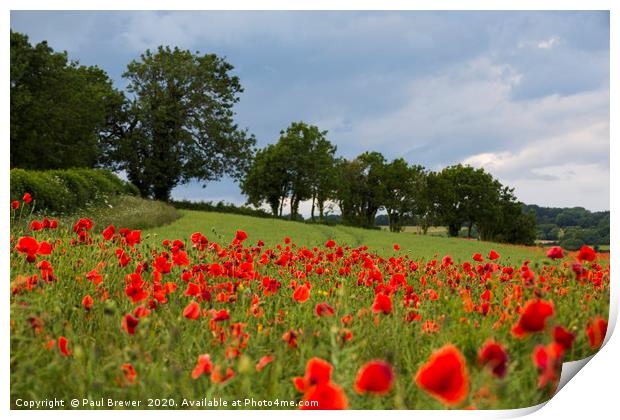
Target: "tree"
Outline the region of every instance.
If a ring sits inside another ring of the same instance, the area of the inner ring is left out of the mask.
[[[419,208],[423,203],[422,195],[424,186],[424,179],[425,175],[423,167],[418,165],[409,165],[404,159],[400,158],[394,160],[385,166],[383,172],[383,182],[385,193],[384,206],[388,215],[390,232],[400,232],[404,223],[407,219],[412,220],[415,214],[419,212]]]
[[[501,187],[499,194],[499,204],[495,213],[478,222],[477,227],[483,240],[487,240],[491,241],[532,245],[536,238],[537,228],[535,215],[533,211],[525,211],[525,207],[523,203],[519,202],[514,195],[514,190],[508,187]]]
[[[241,190],[248,198],[248,203],[258,207],[265,203],[270,206],[273,216],[282,216],[282,210],[284,202],[288,195],[289,185],[287,162],[287,157],[283,148],[279,144],[269,145],[262,150],[258,150],[252,163],[245,177],[240,184]]]
[[[431,188],[436,194],[436,208],[442,219],[448,226],[450,236],[457,236],[463,224],[467,224],[469,238],[475,224],[479,223],[494,217],[499,211],[499,191],[502,185],[482,169],[477,169],[459,164],[445,168],[439,173],[432,177],[433,186]]]
[[[118,112],[125,99],[122,93],[113,88],[111,81],[105,72],[96,66],[82,66],[76,61],[69,61],[66,52],[56,52],[44,41],[32,47],[26,35],[11,31],[10,96],[11,109],[10,148],[10,166],[28,169],[46,169],[80,167],[92,167],[97,163],[100,152],[99,141],[101,133],[108,129],[110,116]]]
[[[324,222],[325,203],[335,197],[335,189],[338,181],[336,171],[336,157],[335,159],[336,147],[330,141],[325,138],[326,131],[317,137],[310,152],[311,160],[311,177],[310,182],[312,199],[311,214],[311,219],[315,221],[315,203],[319,211],[319,221]]]
[[[194,180],[207,181],[219,180],[225,173],[238,181],[247,171],[254,149],[255,139],[235,124],[233,105],[239,101],[239,95],[243,90],[237,77],[231,75],[233,66],[215,54],[194,54],[187,50],[160,46],[155,53],[148,50],[141,56],[139,61],[132,60],[123,76],[129,80],[127,90],[133,97],[118,116],[118,126],[108,134],[106,145],[106,163],[116,169],[125,170],[129,179],[140,189],[142,195],[168,201],[172,187]]]
[[[327,131],[321,131],[318,127],[301,122],[294,122],[285,131],[281,131],[278,143],[283,149],[286,154],[291,209],[290,218],[295,219],[298,214],[299,203],[309,199],[313,200],[312,217],[314,217],[314,205],[317,201],[322,214],[324,202],[330,197],[330,190],[333,183],[333,174],[334,156],[336,149],[326,138]]]
[[[335,157],[336,147],[325,137],[328,131],[320,131],[318,127],[301,122],[294,122],[286,130],[281,131],[278,142],[259,151],[242,183],[242,190],[248,197],[248,202],[254,205],[259,205],[266,202],[270,205],[273,213],[281,216],[284,200],[288,198],[291,206],[290,219],[298,219],[299,202],[312,199],[312,217],[314,221],[314,206],[318,206],[321,220],[323,219],[325,202],[332,197],[335,181]],[[276,213],[276,202],[279,208]]]
[[[339,206],[341,210],[343,223],[368,228],[373,227],[378,210],[382,208],[387,194],[384,180],[385,174],[385,158],[379,152],[365,152],[352,161],[341,160],[338,165],[338,184],[336,194]]]

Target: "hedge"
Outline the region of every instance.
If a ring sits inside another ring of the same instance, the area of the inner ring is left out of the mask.
[[[36,210],[44,210],[57,213],[68,213],[94,205],[102,205],[110,197],[122,194],[131,195],[138,195],[138,189],[132,184],[124,181],[108,170],[98,169],[74,168],[75,169],[35,171],[20,169],[10,169],[10,194],[11,200],[20,200],[27,191],[33,197]]]
[[[169,202],[177,209],[196,210],[202,211],[226,213],[265,218],[273,218],[274,216],[270,213],[261,209],[255,209],[245,206],[236,206],[231,203],[225,203],[221,201],[215,204],[207,201],[195,202],[184,200],[180,201],[173,201]]]

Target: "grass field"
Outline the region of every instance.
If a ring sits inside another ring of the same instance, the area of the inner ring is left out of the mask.
[[[189,240],[189,236],[196,231],[200,231],[208,237],[212,236],[219,241],[229,241],[237,230],[245,230],[253,240],[263,240],[266,244],[272,246],[283,241],[288,236],[298,245],[311,247],[323,245],[327,240],[332,239],[340,244],[355,247],[366,245],[374,252],[384,256],[396,254],[392,246],[397,243],[402,250],[398,253],[416,258],[430,258],[450,255],[456,260],[469,260],[473,254],[479,252],[487,255],[491,248],[504,255],[508,261],[522,261],[526,259],[538,259],[544,255],[544,248],[498,244],[462,238],[447,238],[430,235],[415,235],[407,232],[395,233],[383,230],[373,230],[350,227],[340,225],[332,226],[317,224],[308,224],[292,221],[248,217],[230,214],[180,210],[183,217],[171,224],[159,228],[143,231],[149,242],[156,243],[161,239],[178,239]]]
[[[338,226],[334,227],[215,213],[182,211],[182,217],[170,224],[140,232],[108,230],[105,238],[85,221],[29,233],[17,224],[11,231],[11,407],[22,408],[15,401],[51,398],[80,400],[79,408],[110,408],[106,400],[141,400],[140,408],[209,408],[209,401],[228,401],[228,408],[294,408],[282,402],[319,401],[321,407],[428,409],[457,408],[516,408],[534,405],[549,398],[555,390],[561,361],[584,358],[596,351],[605,332],[599,318],[607,320],[609,296],[609,255],[583,259],[578,267],[574,254],[551,261],[542,249]],[[385,370],[360,372],[361,367],[372,360],[381,360]],[[490,339],[499,345],[491,356],[480,357]],[[333,368],[328,376],[325,366],[310,360],[320,357]],[[27,237],[36,238],[37,248],[28,243]],[[563,326],[563,335],[553,330]],[[51,243],[50,251],[41,242]]]

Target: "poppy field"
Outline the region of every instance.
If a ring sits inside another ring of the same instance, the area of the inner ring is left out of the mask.
[[[34,215],[25,223],[12,223],[10,265],[11,361],[11,402],[38,399],[80,400],[80,408],[369,409],[503,409],[529,407],[551,398],[557,385],[562,362],[581,359],[598,351],[605,337],[609,304],[609,254],[598,254],[585,245],[579,252],[503,245],[462,239],[451,239],[295,223],[207,213],[184,211],[182,218],[164,227],[143,231],[110,225],[97,228],[87,216],[68,224]],[[12,204],[13,218],[30,205],[30,195]],[[122,405],[129,401],[141,401],[140,407]],[[108,398],[119,403],[113,407],[107,405]]]

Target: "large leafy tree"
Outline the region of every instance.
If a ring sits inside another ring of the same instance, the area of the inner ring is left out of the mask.
[[[477,224],[481,239],[500,242],[516,243],[529,245],[533,244],[536,237],[536,220],[534,212],[530,211],[528,212],[524,211],[524,204],[518,201],[514,194],[514,190],[508,187],[502,186],[499,191],[499,198],[497,211],[481,220]]]
[[[388,215],[389,227],[392,232],[400,232],[404,223],[408,221],[413,221],[415,214],[423,214],[425,207],[424,199],[423,195],[425,186],[425,173],[423,167],[418,165],[409,165],[404,159],[399,158],[385,165],[383,172],[383,182],[385,190],[384,206]]]
[[[125,99],[122,93],[114,89],[111,81],[105,72],[96,66],[84,66],[68,59],[66,52],[56,52],[44,41],[33,46],[26,35],[11,31],[10,38],[10,102],[11,106],[10,151],[10,166],[31,169],[44,169],[78,167],[91,167],[96,164],[100,153],[99,140],[102,133],[108,130],[112,116],[118,113]]]
[[[258,207],[265,203],[269,205],[274,216],[282,216],[282,209],[289,192],[289,176],[288,172],[286,151],[278,144],[272,144],[258,151],[246,175],[240,184],[241,190],[248,198],[248,203]]]
[[[501,184],[481,168],[477,169],[459,164],[445,168],[440,172],[429,178],[430,183],[429,187],[435,194],[435,207],[443,222],[448,226],[450,236],[457,236],[464,223],[468,228],[468,236],[472,235],[472,228],[478,223],[493,219],[501,210],[499,205]]]
[[[378,152],[366,152],[351,161],[343,160],[338,164],[338,183],[336,191],[336,197],[341,211],[343,223],[364,227],[374,227],[376,213],[384,206],[387,193],[385,182],[385,168],[386,164],[384,156]]]
[[[314,204],[318,199],[321,210],[329,195],[332,182],[330,178],[333,174],[331,170],[334,164],[334,156],[336,149],[326,138],[327,131],[321,131],[318,127],[301,122],[293,122],[286,130],[281,132],[278,143],[286,155],[287,170],[289,183],[290,201],[291,211],[290,216],[293,220],[298,216],[299,202],[312,199]]]
[[[289,199],[291,211],[289,217],[294,220],[298,217],[300,201],[312,200],[312,215],[314,219],[314,210],[317,206],[322,220],[325,202],[332,197],[335,183],[335,156],[336,148],[326,137],[327,131],[321,131],[318,127],[301,122],[294,122],[285,130],[281,131],[279,141],[258,152],[246,176],[241,184],[242,190],[248,197],[248,202],[254,205],[269,204],[274,215],[282,215],[282,208],[285,200]]]
[[[129,82],[127,89],[132,99],[116,116],[118,124],[115,130],[109,131],[106,143],[106,162],[114,168],[126,171],[128,177],[140,190],[142,195],[168,201],[172,189],[178,185],[193,180],[208,181],[219,180],[224,174],[239,180],[247,169],[252,156],[255,139],[244,130],[239,129],[234,120],[234,106],[243,90],[237,76],[231,75],[233,66],[215,54],[195,54],[187,50],[160,46],[155,52],[148,50],[137,60],[132,61],[123,75]]]

